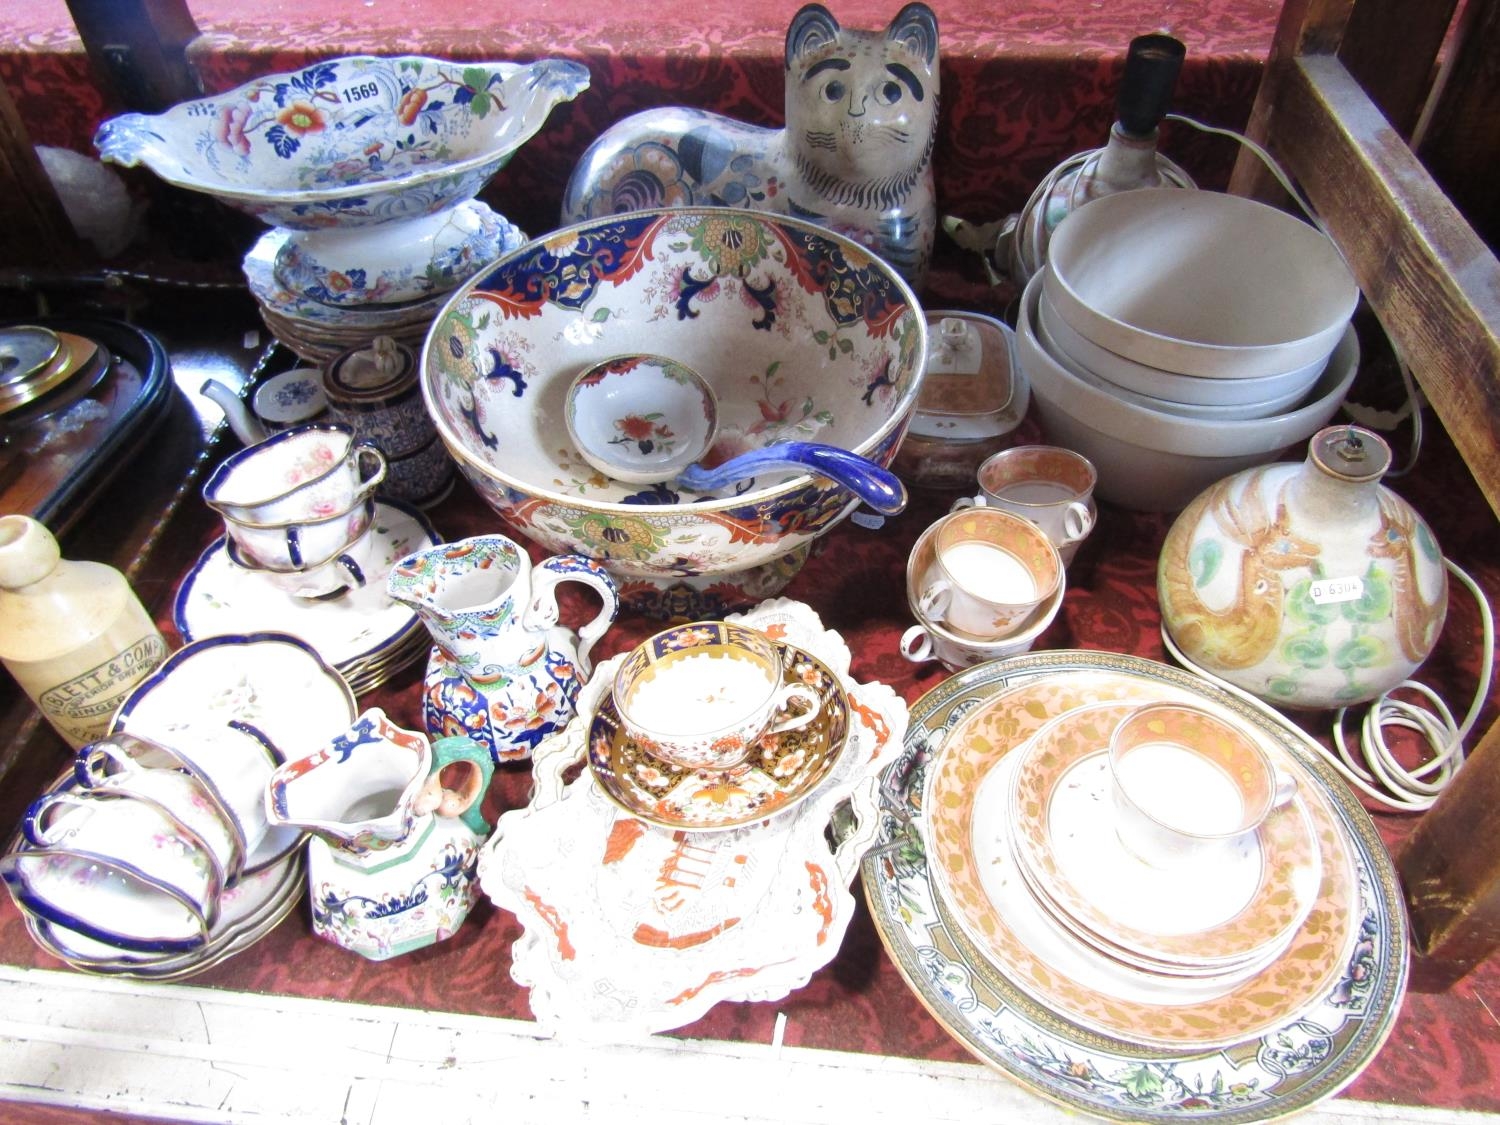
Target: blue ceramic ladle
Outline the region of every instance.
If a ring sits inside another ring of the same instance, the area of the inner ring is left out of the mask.
[[[788,442],[768,446],[738,455],[713,468],[694,464],[681,471],[675,480],[684,487],[696,491],[712,491],[759,473],[779,469],[797,469],[814,472],[830,479],[852,492],[874,510],[886,515],[895,515],[903,510],[907,502],[906,488],[893,472],[866,458],[836,446],[809,442]]]

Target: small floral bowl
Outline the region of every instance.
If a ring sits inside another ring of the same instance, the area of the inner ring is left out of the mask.
[[[633,355],[612,358],[586,368],[570,385],[565,418],[570,437],[585,460],[617,481],[648,484],[670,481],[709,451],[718,427],[717,401],[711,388],[697,372],[665,356]]]

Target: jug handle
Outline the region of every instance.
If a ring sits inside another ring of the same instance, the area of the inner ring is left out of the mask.
[[[591,672],[590,652],[594,644],[611,625],[618,613],[619,601],[617,588],[612,578],[598,561],[577,554],[563,554],[547,558],[533,569],[533,597],[524,622],[528,629],[543,631],[557,624],[559,616],[555,587],[563,581],[577,581],[589,586],[599,594],[603,605],[594,619],[578,630],[577,657],[580,678],[587,679]]]
[[[494,774],[494,761],[489,750],[466,736],[450,736],[433,742],[433,758],[429,779],[437,783],[432,807],[439,809],[444,798],[453,797],[462,806],[439,815],[458,816],[478,837],[488,836],[492,826],[482,816],[482,803]],[[460,767],[451,771],[450,766]]]

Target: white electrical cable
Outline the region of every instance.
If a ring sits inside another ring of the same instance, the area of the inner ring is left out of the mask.
[[[1168,652],[1183,666],[1238,697],[1259,704],[1288,729],[1302,736],[1308,745],[1315,747],[1349,783],[1378,804],[1397,812],[1420,812],[1428,809],[1464,762],[1464,741],[1471,732],[1487,699],[1493,676],[1495,634],[1492,609],[1475,581],[1448,558],[1444,560],[1448,571],[1468,589],[1478,606],[1481,619],[1482,653],[1478,690],[1462,724],[1456,722],[1448,706],[1433,690],[1417,681],[1406,679],[1373,700],[1360,725],[1360,750],[1363,761],[1357,761],[1343,734],[1348,707],[1337,710],[1332,734],[1337,756],[1306,735],[1300,727],[1250,693],[1204,670],[1183,654],[1162,625],[1161,634]],[[1414,768],[1405,768],[1395,757],[1384,737],[1388,726],[1415,731],[1425,743],[1430,756]],[[1428,706],[1392,697],[1403,689],[1421,697]]]

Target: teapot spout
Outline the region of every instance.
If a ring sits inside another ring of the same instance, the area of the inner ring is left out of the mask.
[[[212,401],[222,409],[233,432],[244,445],[253,445],[265,440],[268,435],[258,419],[254,417],[240,396],[227,386],[213,379],[208,379],[200,386],[200,393]]]

